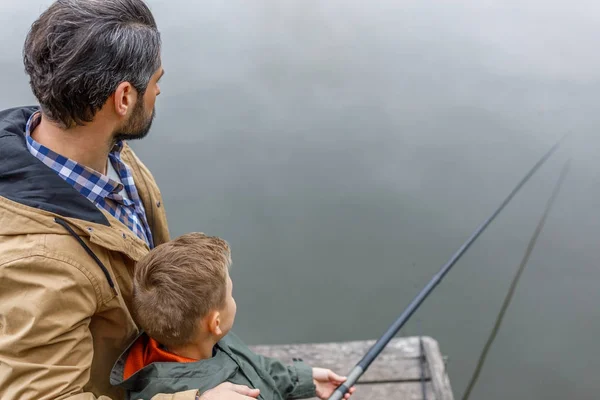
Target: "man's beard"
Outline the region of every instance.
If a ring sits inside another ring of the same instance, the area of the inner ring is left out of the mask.
[[[156,114],[155,109],[152,110],[152,114],[148,118],[146,115],[146,111],[144,107],[144,102],[139,98],[135,106],[132,114],[128,121],[114,134],[113,139],[115,143],[122,140],[137,140],[145,138],[149,132]]]

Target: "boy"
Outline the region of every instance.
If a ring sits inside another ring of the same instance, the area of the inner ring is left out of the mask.
[[[110,378],[111,384],[123,387],[131,399],[148,399],[159,393],[174,393],[198,388],[198,395],[226,381],[255,388],[259,398],[279,400],[318,397],[326,400],[345,379],[326,369],[312,368],[299,360],[287,366],[277,360],[254,354],[237,336],[229,332],[233,325],[236,312],[236,303],[232,296],[232,282],[228,271],[231,264],[230,248],[224,240],[199,233],[190,233],[156,247],[138,262],[134,275],[132,308],[136,319],[143,332],[115,363]],[[345,398],[355,391],[353,387]]]

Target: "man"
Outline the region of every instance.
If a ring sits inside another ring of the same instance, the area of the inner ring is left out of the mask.
[[[24,45],[24,61],[31,87],[41,107],[21,107],[0,112],[0,395],[1,399],[120,399],[124,394],[109,384],[109,375],[112,365],[138,331],[130,311],[133,264],[155,246],[170,239],[160,192],[151,174],[127,145],[126,140],[141,139],[149,132],[152,123],[156,97],[160,94],[159,81],[164,72],[160,61],[161,39],[152,14],[142,0],[58,0],[49,7],[32,26]],[[173,395],[157,395],[155,399],[247,399],[259,393],[246,387],[226,384],[202,394],[193,389]]]

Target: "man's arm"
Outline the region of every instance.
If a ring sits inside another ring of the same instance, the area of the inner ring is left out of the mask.
[[[249,387],[242,385],[236,385],[229,382],[225,382],[205,392],[200,396],[197,390],[182,392],[173,395],[167,394],[159,394],[154,396],[151,400],[188,400],[192,395],[191,399],[206,400],[251,400],[257,398],[260,393],[258,389],[250,389]]]
[[[94,399],[93,395],[82,392],[89,379],[93,353],[92,337],[89,328],[90,319],[95,312],[98,300],[92,280],[78,267],[64,260],[35,255],[26,257],[0,265],[0,391],[6,399],[66,399],[74,395],[79,399]]]

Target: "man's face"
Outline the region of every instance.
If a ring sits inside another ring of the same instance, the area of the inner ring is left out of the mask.
[[[114,135],[114,141],[143,139],[148,134],[155,116],[155,106],[156,98],[160,93],[159,80],[164,74],[164,70],[161,66],[151,78],[146,91],[142,97],[138,97],[131,115]]]

